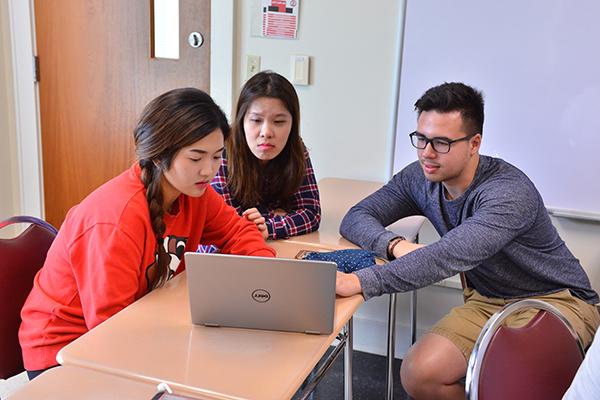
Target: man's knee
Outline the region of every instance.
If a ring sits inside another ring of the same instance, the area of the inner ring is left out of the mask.
[[[417,342],[414,346],[410,348],[402,363],[400,372],[402,385],[408,394],[415,398],[425,398],[430,397],[444,387],[455,383],[461,380],[466,372],[466,362],[462,353],[449,339],[435,334],[427,334]]]
[[[423,357],[423,355],[415,351],[411,348],[403,360],[401,365],[400,374],[402,385],[406,392],[412,397],[419,398],[419,394],[425,392],[429,391],[430,386],[435,385],[435,382],[439,380],[437,366],[429,362],[428,361],[428,357]]]

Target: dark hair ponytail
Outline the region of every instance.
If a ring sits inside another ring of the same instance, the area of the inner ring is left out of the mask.
[[[162,179],[164,171],[168,170],[174,157],[181,148],[188,146],[207,136],[217,129],[221,129],[225,140],[229,135],[230,129],[225,115],[208,94],[200,90],[192,88],[174,89],[163,94],[150,102],[145,108],[134,131],[134,136],[137,156],[141,170],[141,179],[146,190],[150,221],[157,241],[157,272],[151,283],[153,289],[164,285],[169,276],[170,255],[166,252],[163,241],[166,228],[164,220],[164,202],[162,188]]]

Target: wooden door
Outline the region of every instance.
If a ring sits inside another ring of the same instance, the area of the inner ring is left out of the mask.
[[[152,0],[35,0],[35,23],[40,75],[39,87],[45,209],[45,218],[55,226],[60,226],[68,210],[96,188],[129,167],[135,160],[132,132],[139,114],[148,101],[167,90],[179,87],[195,87],[209,91],[210,21],[210,0],[180,0],[180,54],[178,60],[151,58]],[[193,49],[188,43],[188,35],[195,31],[204,35],[204,45]]]

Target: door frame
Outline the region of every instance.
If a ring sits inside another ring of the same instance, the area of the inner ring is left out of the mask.
[[[11,48],[13,79],[13,89],[15,108],[18,184],[19,182],[20,214],[44,218],[42,154],[40,125],[38,85],[34,82],[35,74],[33,58],[37,51],[35,47],[35,26],[33,0],[8,0],[8,10],[10,22]],[[211,44],[210,67],[210,94],[221,107],[227,115],[231,116],[233,96],[234,58],[234,25],[235,13],[234,0],[211,0]]]

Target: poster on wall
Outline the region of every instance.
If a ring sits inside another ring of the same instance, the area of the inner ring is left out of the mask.
[[[298,12],[300,0],[262,0],[262,37],[290,39],[296,39],[298,23]]]

